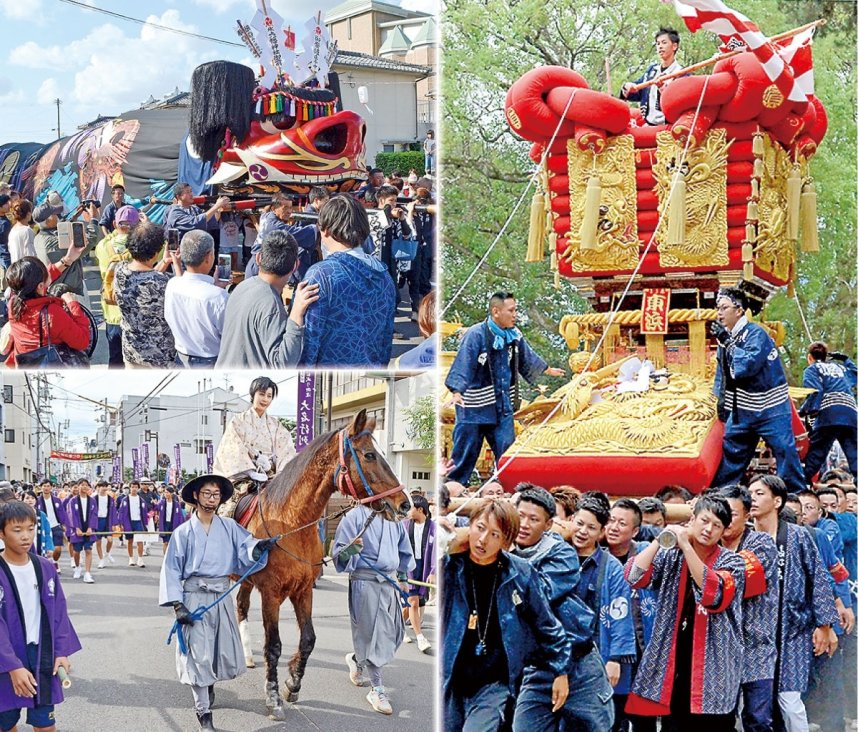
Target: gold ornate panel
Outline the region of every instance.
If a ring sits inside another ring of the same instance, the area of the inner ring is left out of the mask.
[[[572,138],[568,143],[568,165],[571,227],[567,236],[568,246],[561,256],[577,272],[622,270],[635,268],[638,260],[639,244],[636,213],[637,201],[633,139],[629,134],[608,138],[605,149],[594,158],[593,152],[580,150]],[[596,247],[592,249],[581,249],[580,229],[583,216],[588,179],[595,174],[601,182],[601,199]]]
[[[759,217],[757,241],[755,247],[755,264],[761,270],[769,273],[782,280],[788,280],[795,260],[794,244],[787,239],[787,182],[792,166],[789,154],[781,145],[773,141],[767,133],[762,136],[764,146],[762,176],[760,180],[760,195],[758,207]],[[805,157],[801,157],[799,162],[803,178],[806,174],[807,165]]]
[[[730,144],[726,139],[726,132],[722,129],[709,131],[699,146],[689,146],[686,162],[686,235],[684,245],[670,246],[667,241],[667,218],[664,214],[675,167],[681,156],[683,148],[668,131],[658,132],[656,160],[653,168],[661,218],[657,235],[660,264],[665,267],[728,265],[727,216],[726,190],[727,182],[727,155]]]

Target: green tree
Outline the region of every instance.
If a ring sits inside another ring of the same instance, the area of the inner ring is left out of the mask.
[[[680,61],[686,65],[712,57],[721,41],[705,30],[691,35],[671,7],[652,0],[628,0],[621,3],[598,0],[449,1],[444,12],[443,122],[444,214],[441,242],[446,299],[455,297],[501,229],[535,168],[528,156],[530,144],[514,136],[504,119],[503,106],[507,90],[522,74],[538,65],[554,64],[573,68],[584,75],[591,87],[616,94],[624,81],[639,77],[655,57],[653,34],[661,26],[671,25],[681,31]],[[770,36],[820,17],[829,19],[814,42],[816,90],[828,110],[829,131],[811,166],[818,193],[821,253],[800,255],[797,289],[814,338],[827,338],[833,347],[852,353],[855,347],[856,231],[855,9],[843,3],[746,0],[740,8]],[[470,324],[484,318],[488,294],[496,290],[513,290],[519,301],[521,324],[533,346],[551,363],[560,364],[569,353],[556,328],[563,314],[585,312],[590,304],[577,295],[574,281],[563,278],[556,290],[548,259],[541,263],[525,263],[529,194],[499,242],[458,297],[446,310],[443,319]],[[800,375],[806,340],[794,301],[779,293],[767,307],[766,317],[787,322],[786,354],[794,379]]]

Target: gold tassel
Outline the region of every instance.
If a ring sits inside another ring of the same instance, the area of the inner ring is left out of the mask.
[[[599,177],[594,173],[588,180],[586,191],[583,215],[580,232],[581,250],[591,250],[597,248],[597,230],[602,189]]]
[[[751,221],[757,222],[759,220],[758,203],[754,200],[748,201],[747,212],[747,219]]]
[[[556,233],[552,232],[550,239],[552,244],[552,248],[550,258],[550,266],[554,273],[554,288],[558,290],[560,289],[560,279],[558,257],[556,250]]]
[[[681,246],[685,245],[686,225],[686,187],[685,178],[681,171],[675,171],[668,204],[668,218],[667,241],[670,246]]]
[[[543,193],[537,192],[532,196],[532,200],[530,214],[530,225],[528,239],[528,245],[526,257],[526,262],[530,263],[543,261],[544,255],[545,222],[546,220]]]
[[[791,241],[796,241],[799,235],[800,207],[802,181],[799,166],[794,164],[787,180],[787,224],[786,229],[787,239]]]
[[[751,197],[758,200],[760,191],[759,186],[759,181],[755,178],[751,178]]]
[[[752,223],[746,223],[746,239],[751,242],[755,242],[757,238],[756,226]]]
[[[804,187],[801,197],[801,250],[804,252],[818,252],[819,248],[817,210],[817,196],[813,182],[809,181]]]
[[[742,245],[743,277],[744,280],[749,281],[753,279],[754,266],[753,259],[753,244],[746,240]]]
[[[764,151],[764,146],[763,135],[761,132],[753,133],[752,151],[755,156],[759,158],[763,157]]]

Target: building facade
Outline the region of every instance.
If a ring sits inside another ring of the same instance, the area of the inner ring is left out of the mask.
[[[7,370],[0,374],[0,384],[2,384],[2,402],[0,402],[0,424],[2,424],[3,438],[0,448],[0,480],[32,482],[38,470],[35,451],[37,435],[42,439],[46,439],[46,445],[49,450],[49,434],[40,434],[42,430],[37,430],[36,411],[34,397],[38,397],[38,384],[28,384],[25,374]]]

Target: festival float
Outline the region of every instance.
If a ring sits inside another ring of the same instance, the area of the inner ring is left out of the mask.
[[[774,38],[753,52],[746,46],[680,72],[660,89],[666,124],[650,127],[627,102],[591,88],[582,74],[567,68],[546,65],[525,73],[509,90],[505,102],[506,121],[517,135],[532,143],[531,157],[538,166],[538,189],[532,200],[527,261],[544,262],[546,239],[556,283],[568,279],[592,304],[592,312],[563,316],[558,328],[570,350],[571,380],[549,396],[541,396],[516,413],[517,440],[499,463],[500,479],[508,490],[524,479],[547,487],[562,484],[626,495],[651,495],[665,484],[681,484],[696,492],[709,485],[720,463],[723,425],[717,418],[713,386],[716,343],[708,327],[716,319],[715,298],[721,286],[741,286],[750,300],[753,319],[773,295],[785,286],[791,294],[796,274],[796,249],[818,251],[816,196],[809,164],[827,129],[825,107],[813,94],[809,39],[817,22]],[[793,406],[793,425],[802,458],[808,449],[807,433]],[[763,323],[779,346],[783,341],[783,323]],[[710,74],[692,75],[688,72],[713,63]]]
[[[251,204],[279,192],[305,197],[313,186],[322,186],[333,192],[350,191],[366,179],[365,122],[357,113],[341,109],[336,75],[329,71],[337,56],[337,43],[331,42],[320,12],[306,22],[300,51],[295,31],[262,0],[250,25],[237,21],[237,33],[258,64],[257,71],[241,64],[218,60],[198,66],[192,75],[189,135],[191,144],[203,160],[211,162],[213,174],[205,183],[218,187],[219,194]],[[251,208],[236,201],[236,208]]]

